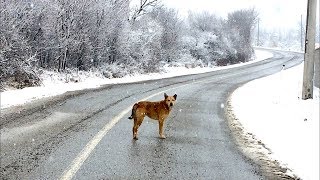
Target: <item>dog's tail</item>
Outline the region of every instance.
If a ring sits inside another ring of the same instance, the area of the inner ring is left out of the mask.
[[[132,109],[132,112],[130,117],[127,118],[129,119],[133,119],[135,115],[136,110],[138,106],[137,102],[136,105],[135,103]]]

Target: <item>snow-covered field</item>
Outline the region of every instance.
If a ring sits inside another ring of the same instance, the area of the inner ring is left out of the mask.
[[[232,96],[232,103],[236,115],[247,131],[254,134],[265,143],[268,148],[273,152],[272,157],[280,161],[283,165],[287,165],[296,174],[304,179],[319,179],[319,90],[315,90],[314,99],[305,101],[300,99],[301,93],[302,71],[302,65],[271,76],[253,81],[245,85],[234,92]],[[64,83],[66,77],[50,72],[44,73],[42,86],[38,87],[25,88],[20,90],[10,90],[1,93],[1,109],[16,105],[20,105],[33,100],[65,93],[65,92],[98,87],[104,84],[111,84],[133,82],[154,79],[158,79],[182,75],[201,73],[244,65],[243,64],[219,68],[196,68],[192,69],[172,67],[166,67],[166,73],[151,74],[145,75],[133,75],[122,78],[106,79],[94,73],[79,73],[80,82],[76,83]],[[261,50],[256,50],[256,59],[248,63],[268,58],[273,55],[269,53]]]
[[[231,98],[234,113],[244,128],[245,132],[254,134],[256,138],[262,141],[272,152],[271,157],[280,161],[281,164],[286,166],[302,179],[307,180],[315,180],[319,179],[319,89],[314,89],[314,100],[301,100],[303,64],[295,67],[267,77],[252,81],[237,89],[233,94]]]

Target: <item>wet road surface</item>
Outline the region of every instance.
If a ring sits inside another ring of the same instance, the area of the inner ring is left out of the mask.
[[[246,180],[263,178],[258,166],[240,153],[232,139],[224,115],[224,104],[227,98],[234,89],[251,80],[280,71],[284,63],[287,69],[302,62],[302,54],[285,52],[273,51],[275,57],[260,62],[230,69],[201,74],[126,84],[110,85],[94,90],[81,91],[32,103],[25,106],[2,110],[1,125],[1,179],[149,179],[242,179]],[[167,138],[163,140],[158,138],[158,122],[146,118],[139,130],[139,141],[132,140],[132,121],[127,119],[130,115],[130,109],[134,103],[147,97],[152,101],[162,100],[164,91],[169,95],[178,94],[177,102],[166,122],[164,131]]]

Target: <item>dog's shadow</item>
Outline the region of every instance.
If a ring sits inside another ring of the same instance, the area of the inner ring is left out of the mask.
[[[160,152],[167,152],[173,149],[174,146],[184,146],[188,145],[195,146],[201,144],[201,140],[197,137],[174,136],[167,136],[167,138],[166,139],[162,139],[158,137],[141,137],[141,139],[137,140],[132,140],[130,151],[131,156],[136,156],[141,157],[139,156],[144,156],[149,153],[152,155],[163,156],[164,154]]]
[[[139,156],[144,156],[149,153],[152,155],[152,153],[156,153],[160,151],[164,150],[168,148],[168,143],[165,142],[165,141],[170,139],[171,138],[162,139],[158,137],[149,137],[151,138],[142,137],[145,139],[141,140],[143,139],[136,140],[132,139],[132,141],[130,149],[130,155],[132,156],[136,156],[141,157]]]

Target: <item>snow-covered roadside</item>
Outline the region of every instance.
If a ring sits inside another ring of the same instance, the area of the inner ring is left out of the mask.
[[[65,92],[85,89],[96,88],[106,84],[114,84],[134,82],[155,79],[159,79],[190,74],[195,74],[235,67],[247,64],[266,59],[272,57],[271,53],[261,50],[255,50],[256,57],[254,60],[246,63],[238,64],[230,66],[210,68],[196,68],[188,69],[184,67],[165,67],[166,73],[155,73],[143,75],[139,74],[128,76],[122,78],[118,78],[110,79],[104,78],[94,73],[90,74],[87,73],[80,76],[80,82],[76,83],[64,83],[64,77],[59,77],[59,75],[54,73],[46,73],[46,77],[40,77],[43,78],[43,85],[39,87],[32,87],[16,90],[9,90],[1,93],[1,109],[16,105],[20,105],[41,98],[54,96],[65,93]]]
[[[281,161],[280,164],[285,166],[292,170],[294,174],[305,180],[314,180],[319,179],[319,89],[314,90],[314,100],[301,100],[303,64],[295,67],[267,77],[252,81],[237,89],[231,96],[231,104],[235,115],[244,128],[244,132],[254,134],[256,138],[262,141],[272,152],[271,158]]]

